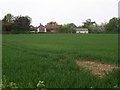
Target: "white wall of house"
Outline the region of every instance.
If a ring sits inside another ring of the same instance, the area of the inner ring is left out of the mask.
[[[46,28],[45,27],[44,32],[47,32]]]
[[[46,28],[45,27],[44,31],[40,31],[38,27],[37,32],[47,32]]]
[[[39,32],[39,28],[38,27],[37,32]]]

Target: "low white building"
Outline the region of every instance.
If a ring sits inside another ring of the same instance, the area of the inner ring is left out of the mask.
[[[76,28],[76,33],[88,33],[88,29],[86,28]]]

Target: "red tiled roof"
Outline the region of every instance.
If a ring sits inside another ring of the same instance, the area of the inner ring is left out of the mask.
[[[49,24],[45,25],[45,28],[48,29],[56,29],[60,26],[59,25],[53,24]]]

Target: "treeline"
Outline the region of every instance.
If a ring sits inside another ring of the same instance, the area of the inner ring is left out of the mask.
[[[98,25],[95,21],[91,21],[91,19],[89,19],[84,22],[83,21],[83,25],[77,27],[82,28],[88,28],[90,34],[91,33],[118,33],[118,30],[120,30],[120,19],[115,17],[111,19],[110,19],[108,23],[101,23],[101,25]],[[58,27],[58,32],[67,33],[75,33],[75,29],[77,26],[73,23],[68,23],[70,24],[66,24],[62,26],[59,28]]]
[[[28,16],[14,16],[16,17],[12,16],[14,15],[9,14],[5,15],[5,16],[2,20],[2,33],[13,33],[17,34],[22,33],[29,33],[29,32],[31,28],[31,24],[30,26],[32,19]]]
[[[58,30],[59,33],[75,33],[76,32],[75,28],[78,27],[73,23],[67,23],[69,24],[65,24],[59,27]]]
[[[16,33],[14,34],[18,33],[16,34],[23,33],[30,33],[30,31],[36,32],[37,31],[37,27],[35,27],[32,25],[31,24],[32,19],[28,16],[15,16],[15,17],[11,14],[7,14],[7,16],[6,14],[2,20],[2,32],[5,33]],[[118,33],[118,30],[120,30],[120,19],[115,17],[111,18],[113,19],[110,19],[108,23],[103,23],[99,25],[94,21],[93,21],[90,19],[89,19],[82,23],[84,24],[80,26],[78,26],[80,28],[88,28],[90,34],[91,33]],[[74,23],[69,23],[67,24],[61,25],[57,30],[58,33],[73,33],[77,32],[75,30],[76,27],[77,29],[77,27]],[[59,23],[55,22],[51,21],[53,22],[49,22],[49,24],[57,24]]]
[[[118,28],[119,30],[120,23],[117,22],[120,22],[120,19],[115,17],[111,18],[113,19],[110,19],[108,23],[107,22],[103,23],[102,22],[99,26],[95,21],[91,21],[91,19],[89,19],[82,23],[84,24],[83,25],[79,27],[88,28],[89,32],[92,33],[118,33]]]

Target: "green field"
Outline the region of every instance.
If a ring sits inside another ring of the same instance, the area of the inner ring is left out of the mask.
[[[2,65],[3,75],[5,75],[7,80],[7,82],[14,82],[20,87],[35,87],[37,83],[39,80],[43,80],[47,88],[71,88],[69,87],[76,88],[81,88],[89,87],[87,88],[94,87],[94,88],[101,87],[112,88],[117,86],[118,82],[118,70],[115,70],[101,79],[93,75],[89,71],[81,69],[76,65],[75,60],[88,60],[111,64],[116,65],[118,64],[118,35],[116,34],[19,34],[17,35],[3,35],[2,47],[3,49],[3,58]]]

